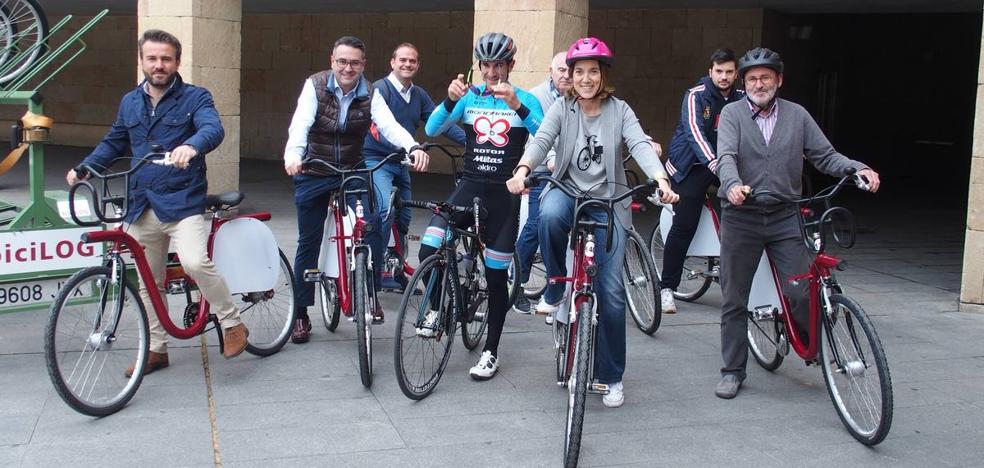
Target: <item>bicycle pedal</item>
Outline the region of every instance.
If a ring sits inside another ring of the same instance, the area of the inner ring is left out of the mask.
[[[588,389],[589,393],[596,394],[605,395],[609,394],[610,390],[608,384],[597,383],[595,382],[590,385]]]
[[[321,273],[319,269],[306,269],[303,274],[304,282],[321,282]]]
[[[422,236],[414,234],[410,234],[406,236],[409,240],[416,241],[420,241]]]
[[[187,281],[182,278],[175,280],[169,281],[166,286],[167,295],[168,294],[174,295],[179,294],[184,294],[188,289]]]

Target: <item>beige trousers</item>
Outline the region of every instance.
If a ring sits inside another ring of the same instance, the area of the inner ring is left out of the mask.
[[[166,308],[167,304],[164,285],[169,244],[173,239],[181,264],[185,271],[196,283],[201,293],[211,306],[212,312],[216,314],[224,330],[241,323],[239,312],[234,304],[226,283],[207,254],[207,244],[210,227],[203,215],[194,215],[175,222],[165,223],[160,221],[149,206],[136,222],[129,225],[128,232],[145,248],[144,252],[151,271],[155,279],[155,285],[160,292]],[[140,296],[147,310],[150,333],[150,350],[159,353],[167,353],[168,336],[154,312],[146,286],[148,282],[146,278],[142,278],[140,289]]]

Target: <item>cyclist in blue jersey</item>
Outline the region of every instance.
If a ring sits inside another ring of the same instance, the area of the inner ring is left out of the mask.
[[[466,82],[464,75],[459,75],[449,85],[448,98],[435,108],[425,127],[428,136],[439,135],[459,121],[463,124],[466,135],[466,161],[462,178],[448,201],[456,205],[470,205],[475,197],[480,197],[487,215],[485,221],[485,260],[489,297],[488,335],[483,352],[477,364],[469,370],[474,380],[487,380],[495,375],[499,367],[498,346],[507,310],[510,306],[508,299],[507,274],[517,239],[520,197],[509,193],[505,186],[523,153],[526,140],[537,131],[544,113],[536,97],[521,89],[513,87],[508,81],[517,49],[514,40],[501,33],[487,33],[478,39],[474,51],[484,83],[476,86]],[[447,226],[443,218],[434,215],[421,241],[419,257],[422,261],[437,250],[442,244]],[[423,337],[433,332],[434,327],[423,327],[416,332]],[[439,313],[431,310],[425,320],[436,321]]]

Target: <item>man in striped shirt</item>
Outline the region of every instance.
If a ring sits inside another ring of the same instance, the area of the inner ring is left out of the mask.
[[[753,276],[764,248],[775,265],[798,330],[804,335],[809,326],[806,282],[790,283],[788,278],[807,272],[811,260],[802,240],[796,208],[768,198],[747,204],[745,198],[752,188],[763,189],[793,197],[800,196],[804,158],[824,174],[840,177],[853,171],[868,180],[872,193],[880,186],[879,175],[863,163],[852,160],[836,151],[808,112],[801,105],[776,97],[783,80],[783,64],[778,54],[768,49],[756,48],[747,52],[738,62],[738,74],[744,82],[748,102],[737,102],[725,107],[720,118],[716,172],[721,182],[718,194],[723,198],[720,233],[721,241],[721,266],[720,275],[722,291],[721,343],[724,365],[721,370],[722,377],[714,392],[719,398],[735,398],[746,375],[747,351],[747,306]]]
[[[734,52],[729,49],[718,49],[711,55],[708,75],[702,78],[697,86],[690,89],[684,94],[680,121],[671,142],[666,168],[671,177],[673,189],[680,195],[680,201],[675,205],[673,223],[666,237],[660,285],[662,310],[669,314],[676,312],[673,293],[679,285],[685,258],[697,229],[700,215],[708,188],[719,183],[713,171],[717,163],[715,156],[719,116],[725,105],[744,97],[742,91],[734,89],[737,62]]]

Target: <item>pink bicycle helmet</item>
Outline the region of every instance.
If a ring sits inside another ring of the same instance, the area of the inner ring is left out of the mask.
[[[574,63],[579,60],[591,59],[599,61],[599,63],[610,66],[614,65],[614,55],[607,45],[602,41],[593,37],[587,37],[576,40],[570,47],[566,56],[566,63],[569,67],[573,67]]]

